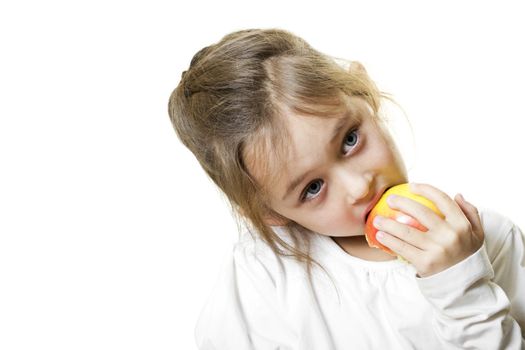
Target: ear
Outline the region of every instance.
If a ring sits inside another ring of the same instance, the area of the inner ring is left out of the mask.
[[[352,61],[348,70],[349,70],[350,73],[358,74],[362,74],[367,75],[366,69],[364,67],[359,61]]]
[[[269,210],[269,212],[263,215],[263,220],[266,225],[273,226],[284,226],[290,222],[291,220],[285,217],[278,214],[272,210]],[[246,218],[247,217],[242,209],[238,209],[240,215]]]
[[[291,220],[279,214],[272,210],[271,211],[263,216],[263,219],[266,224],[270,226],[283,226],[287,225],[290,221]]]
[[[271,216],[265,216],[264,219],[264,221],[267,225],[272,226],[283,226],[287,225],[290,221],[289,219],[283,218],[279,218]]]

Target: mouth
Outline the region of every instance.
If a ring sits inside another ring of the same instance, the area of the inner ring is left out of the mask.
[[[370,216],[371,211],[377,203],[381,197],[386,191],[388,188],[389,187],[385,187],[380,189],[370,203],[366,208],[363,216],[364,222],[367,222],[368,218],[369,214]]]

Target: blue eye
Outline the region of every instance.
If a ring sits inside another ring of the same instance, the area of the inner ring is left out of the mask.
[[[306,188],[302,196],[301,195],[301,200],[310,200],[316,197],[320,192],[323,186],[324,182],[323,180],[319,179],[317,179],[310,183]]]
[[[352,148],[356,146],[359,141],[359,134],[357,129],[354,129],[347,133],[344,139],[343,146],[342,148],[343,154],[347,154],[350,150],[346,149],[348,147]]]
[[[354,126],[344,137],[341,151],[342,151],[344,155],[351,154],[352,150],[359,146],[361,142],[360,138],[359,127]],[[301,202],[305,202],[314,199],[319,196],[319,195],[323,189],[324,184],[324,180],[320,179],[316,179],[308,184],[304,190],[300,197]]]

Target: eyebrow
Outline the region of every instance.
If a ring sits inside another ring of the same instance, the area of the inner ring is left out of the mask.
[[[349,123],[353,126],[357,125],[359,122],[359,118],[349,118],[349,114],[345,114],[345,116],[339,119],[339,120],[333,129],[331,138],[329,144],[333,144],[337,139],[344,127]],[[291,181],[287,187],[286,191],[282,198],[283,201],[293,192],[295,191],[297,187],[301,184],[310,172],[311,171],[306,171]]]

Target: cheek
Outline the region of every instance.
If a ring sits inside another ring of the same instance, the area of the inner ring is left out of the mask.
[[[364,233],[364,222],[359,218],[355,218],[352,214],[350,210],[345,210],[345,205],[331,205],[333,206],[328,206],[319,211],[314,214],[306,216],[302,222],[297,221],[298,223],[311,230],[318,233],[329,236],[350,236]]]
[[[378,139],[374,139],[369,146],[367,150],[363,156],[363,160],[367,162],[369,168],[379,170],[383,169],[389,172],[395,172],[404,171],[404,164],[396,148],[384,140]]]
[[[377,157],[378,162],[380,162],[390,167],[405,170],[405,165],[403,159],[399,150],[396,145],[391,136],[388,135],[387,137],[382,136],[377,138],[377,143],[376,147]]]

